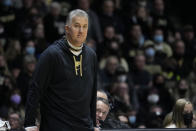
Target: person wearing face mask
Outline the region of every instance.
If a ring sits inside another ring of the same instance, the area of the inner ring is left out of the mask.
[[[168,126],[167,124],[166,128],[192,128],[193,112],[193,107],[191,102],[185,99],[178,99],[176,102],[176,103],[173,109],[172,116],[172,121]]]
[[[127,115],[128,113],[128,117],[129,125],[134,128],[137,126],[138,119],[137,116],[137,111],[133,109],[130,109],[130,111],[128,111]]]
[[[160,96],[156,93],[151,93],[147,96],[147,100],[149,104],[157,104],[159,102],[160,98]]]
[[[152,105],[149,109],[149,113],[147,115],[146,124],[147,128],[161,128],[162,126],[162,117],[164,113],[164,111],[161,106],[157,105]]]
[[[147,54],[147,57],[154,57],[155,56],[155,52],[154,48],[150,47],[151,48],[147,48],[145,51],[146,56]]]
[[[20,91],[18,89],[14,89],[11,94],[10,99],[10,101],[11,105],[9,109],[9,113],[14,112],[16,112],[20,114],[23,119],[25,115],[24,106],[22,104],[22,99]]]
[[[155,46],[154,47],[157,52],[160,52],[165,54],[167,58],[168,57],[172,56],[173,53],[171,47],[170,48],[169,44],[165,43],[164,40],[164,34],[162,29],[160,28],[155,28],[153,38],[153,40],[155,44],[154,43]]]
[[[36,51],[35,47],[35,43],[32,41],[28,41],[25,48],[25,54],[30,55],[35,55],[35,51]]]
[[[174,100],[176,100],[180,98],[184,98],[192,100],[192,99],[194,95],[191,90],[190,86],[189,85],[185,79],[181,79],[177,84],[176,89],[175,87],[172,94],[174,95],[172,95]]]
[[[156,74],[154,74],[153,77],[153,88],[151,90],[153,89],[156,90],[159,96],[159,103],[158,103],[163,109],[165,113],[166,111],[166,113],[171,111],[172,109],[173,104],[174,106],[174,101],[172,95],[169,91],[167,87],[166,89],[167,85],[165,84],[166,82],[166,78],[160,73]]]
[[[170,71],[172,71],[174,73],[173,78],[175,78],[179,80],[179,78],[186,78],[188,76],[192,69],[192,62],[191,58],[186,56],[186,54],[187,50],[186,50],[184,41],[180,40],[177,41],[173,44],[174,46],[173,50],[174,52],[173,56],[168,58],[168,60],[167,58],[168,63],[172,63],[173,60],[173,62],[172,67],[173,65],[174,69]],[[169,67],[167,64],[166,67],[168,66]]]
[[[19,89],[15,89],[13,90],[12,91],[12,92],[10,96],[10,104],[11,104],[9,112],[12,112],[17,111],[15,112],[20,112],[23,114],[21,114],[24,118],[24,108],[23,110],[22,99],[21,94]],[[21,111],[22,109],[23,111]]]
[[[161,72],[162,70],[160,65],[156,63],[155,59],[156,55],[156,51],[154,47],[154,43],[153,42],[148,40],[148,42],[147,40],[144,44],[144,53],[146,57],[146,64],[144,68],[145,68],[145,70],[152,74],[156,74]]]

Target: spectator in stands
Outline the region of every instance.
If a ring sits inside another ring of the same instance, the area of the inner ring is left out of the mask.
[[[116,95],[120,98],[120,101],[121,99],[123,103],[124,102],[126,106],[130,107],[131,105],[129,93],[129,88],[127,83],[125,82],[119,82],[119,86],[118,84]]]
[[[144,104],[145,100],[146,99],[144,93],[145,95],[146,90],[148,90],[148,88],[152,86],[152,77],[150,73],[144,70],[145,62],[145,56],[142,54],[137,54],[134,59],[134,64],[132,68],[133,68],[130,73],[132,79],[133,85],[131,88],[132,88],[132,92],[131,92],[135,102],[135,103],[133,104],[137,106],[134,108],[138,109],[143,107],[142,105]]]
[[[171,124],[169,123],[172,123],[172,112],[171,112],[167,114],[166,115],[163,121],[163,127],[165,127]]]
[[[166,79],[162,74],[157,74],[153,75],[153,88],[152,86],[151,90],[157,90],[157,92],[159,96],[159,98],[160,98],[158,103],[161,107],[162,108],[164,113],[167,113],[171,111],[172,109],[173,103],[174,105],[174,99],[173,101],[172,96],[169,92],[169,89],[167,88],[165,83],[166,83],[167,80]]]
[[[21,44],[23,47],[23,43],[24,43],[28,40],[32,38],[33,33],[33,29],[35,25],[35,21],[37,20],[37,17],[39,13],[37,9],[34,7],[33,7],[34,2],[33,1],[35,0],[23,0],[22,3],[23,1],[23,6],[16,11],[16,31],[17,29],[16,33],[16,37],[20,39],[21,40]]]
[[[25,131],[22,125],[23,125],[22,119],[20,115],[14,112],[9,114],[9,119],[8,117],[10,125],[11,126],[11,130],[9,131]]]
[[[114,2],[111,0],[104,0],[102,4],[102,11],[100,15],[99,16],[102,30],[104,30],[106,26],[110,25],[114,26],[115,29],[117,34],[123,34],[124,32],[124,25],[121,18],[115,11]]]
[[[117,68],[119,65],[119,61],[117,57],[115,56],[109,56],[108,58],[107,56],[106,63],[105,67],[100,71],[100,78],[102,83],[104,87],[110,84],[111,84],[115,77],[115,73]]]
[[[174,100],[176,101],[178,99],[183,98],[190,99],[188,100],[192,101],[194,94],[193,94],[190,86],[185,79],[181,79],[178,83],[177,81],[177,85],[176,83],[177,86],[173,88],[173,90],[172,95]]]
[[[125,54],[123,54],[128,62],[130,70],[132,68],[131,65],[133,65],[134,57],[139,53],[143,53],[143,47],[145,40],[145,39],[142,32],[141,26],[139,24],[135,24],[133,25],[132,25],[129,31],[125,40],[124,49],[123,47],[124,52],[123,53]]]
[[[131,103],[130,98],[131,100],[129,93],[129,87],[127,83],[125,82],[117,82],[115,86],[111,87],[110,93],[111,93],[113,104],[113,108],[110,114],[110,118],[112,118],[121,122],[121,123],[125,123],[127,124],[128,122],[127,113],[131,107],[132,106]]]
[[[149,38],[151,34],[150,34],[152,27],[152,18],[149,14],[146,7],[142,6],[138,6],[140,7],[137,7],[136,11],[135,11],[133,16],[132,16],[130,21],[132,22],[129,24],[138,24],[140,25],[142,30],[145,37]]]
[[[162,128],[163,114],[164,111],[163,110],[160,106],[156,105],[154,105],[150,107],[149,112],[147,115],[146,122],[146,127],[149,128]]]
[[[102,121],[103,123],[106,118],[108,114],[110,109],[110,104],[109,106],[108,100],[107,100],[103,98],[98,97],[97,99],[96,114],[96,124],[98,128],[99,126],[100,128]]]
[[[179,41],[177,41],[174,43],[173,56],[170,57],[166,59],[164,65],[163,64],[164,71],[168,73],[172,72],[173,73],[170,79],[177,80],[181,80],[179,79],[185,78],[189,75],[191,68],[192,70],[192,65],[190,59],[191,58],[186,57],[185,53],[186,51],[184,42],[181,40]]]
[[[115,30],[113,26],[107,26],[104,31],[104,39],[103,43],[102,43],[99,45],[97,47],[98,60],[100,61],[99,64],[100,65],[99,68],[102,69],[104,68],[106,61],[107,57],[112,55],[118,58],[121,66],[128,72],[129,70],[128,62],[126,60],[123,56],[122,54],[122,50],[121,45],[123,44],[119,42],[122,42],[119,37],[115,32]]]
[[[13,30],[17,29],[16,28],[15,24],[16,16],[15,10],[12,4],[14,3],[10,0],[11,1],[7,0],[1,0],[0,3],[0,23],[3,25],[6,36],[6,38],[10,37],[9,38],[14,36],[15,34],[15,32]]]
[[[36,52],[35,50],[36,57],[39,57],[42,52],[46,49],[48,45],[45,38],[44,30],[44,26],[41,22],[40,24],[38,24],[33,32],[33,38],[35,42],[35,46]]]
[[[164,0],[154,0],[153,3],[153,8],[154,8],[151,13],[151,14],[153,18],[153,25],[154,29],[156,27],[160,27],[163,31],[163,33],[165,37],[167,36],[169,31],[173,31],[173,24],[169,18],[167,13],[166,11],[168,10],[165,10],[165,5]]]
[[[23,69],[20,74],[17,80],[17,88],[19,88],[21,92],[22,99],[22,103],[25,105],[27,97],[28,89],[29,88],[32,77],[32,75],[35,69],[36,61],[35,57],[31,55],[28,55],[24,57],[23,64]]]
[[[23,105],[22,100],[21,94],[19,89],[14,89],[11,91],[10,100],[9,112],[17,112],[23,119],[25,117],[25,113],[24,106],[23,107],[24,103]]]
[[[146,61],[146,59],[144,55],[142,54],[137,54],[134,58],[134,66],[131,68],[134,69],[130,72],[133,80],[133,83],[136,88],[137,85],[140,89],[140,87],[144,87],[151,86],[152,84],[152,76],[148,73],[150,72],[145,71],[144,69]]]
[[[166,126],[166,128],[191,128],[192,126],[193,114],[193,110],[192,103],[189,101],[185,99],[178,99],[176,102],[176,103],[173,109],[172,116],[172,123],[171,121],[170,125]]]
[[[102,57],[102,59],[100,59],[99,65],[100,69],[103,69],[105,67],[107,58],[110,56],[114,56],[118,58],[120,66],[122,66],[125,70],[127,72],[129,71],[129,67],[128,63],[124,57],[123,57],[121,53],[121,48],[119,47],[121,47],[119,43],[118,42],[114,40],[114,41],[109,42],[111,43],[106,43],[109,45],[105,45],[108,47],[105,47],[106,51],[105,53],[105,57]]]
[[[97,109],[96,114],[97,118],[96,116],[97,122],[97,126],[99,126],[103,129],[118,129],[129,128],[129,126],[118,120],[114,118],[114,114],[110,112],[109,111],[111,107],[110,106],[108,102],[108,101],[103,98],[98,98],[97,101]]]
[[[44,18],[44,27],[45,37],[48,43],[50,44],[57,39],[58,39],[64,35],[64,29],[65,21],[65,17],[61,15],[61,5],[57,2],[52,2],[50,5],[49,12]]]
[[[158,52],[163,53],[165,56],[165,58],[169,57],[173,55],[172,49],[171,49],[170,45],[167,44],[164,39],[165,38],[163,30],[160,28],[155,28],[153,36],[154,47],[157,53]]]
[[[33,40],[29,40],[29,42],[28,40],[24,49],[24,55],[30,55],[35,56],[36,50],[35,46],[35,42]]]
[[[96,13],[92,10],[90,8],[90,0],[77,0],[78,2],[78,8],[82,9],[82,10],[86,11],[89,17],[89,24],[87,40],[90,39],[91,39],[97,42],[97,44],[101,43],[103,41],[103,37],[100,24],[99,22],[99,18]]]
[[[114,26],[110,25],[108,27],[107,25],[104,29],[104,33],[103,34],[104,38],[103,42],[98,45],[97,46],[97,53],[99,57],[98,58],[99,61],[102,57],[105,57],[112,54],[114,55],[118,55],[121,53],[120,50],[122,48],[118,47],[120,46],[121,43],[122,45],[122,40],[120,39],[116,33]],[[111,48],[111,43],[114,42],[115,40],[118,45],[115,46],[118,46],[114,49],[117,49],[112,51],[110,48]],[[118,53],[116,54],[116,50]]]
[[[13,67],[15,66],[20,67],[22,63],[22,49],[20,41],[16,39],[11,39],[9,43],[8,42],[8,46],[5,54],[8,65],[8,67]]]
[[[48,10],[47,1],[43,0],[34,0],[33,3],[34,1],[33,5],[34,3],[34,7],[38,9],[39,15],[43,17],[44,16],[48,13]]]
[[[188,57],[190,60],[194,58],[196,55],[195,53],[196,49],[196,41],[195,36],[194,29],[192,25],[185,25],[183,31],[182,37],[184,41],[185,45],[186,52],[185,52]]]
[[[144,67],[146,71],[147,71],[151,74],[153,75],[157,73],[161,73],[162,71],[162,70],[161,66],[157,63],[156,63],[155,59],[156,55],[156,51],[154,47],[154,43],[152,41],[148,40],[146,42],[145,40],[144,47],[144,54],[146,58],[146,63],[145,67]]]
[[[99,98],[99,97],[104,99],[107,100],[108,100],[108,97],[105,91],[103,90],[98,90],[97,93],[97,98]]]

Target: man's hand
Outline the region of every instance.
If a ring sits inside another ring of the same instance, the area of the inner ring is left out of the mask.
[[[94,127],[94,131],[100,131],[100,128]]]
[[[33,127],[28,127],[24,129],[27,131],[39,131],[39,129],[35,126]]]

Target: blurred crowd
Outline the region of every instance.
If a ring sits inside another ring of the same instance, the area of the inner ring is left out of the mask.
[[[171,15],[164,0],[67,0],[0,0],[0,118],[3,120],[9,120],[13,129],[23,130],[22,125],[24,118],[24,109],[29,85],[37,62],[41,53],[56,40],[64,36],[64,28],[66,17],[69,11],[73,9],[79,8],[86,11],[89,16],[89,29],[86,44],[98,53],[97,54],[99,71],[98,76],[98,89],[107,93],[110,109],[107,120],[112,124],[109,128],[160,128],[164,127],[163,121],[166,115],[171,112],[176,102],[180,98],[186,98],[192,103],[193,109],[196,109],[196,49],[195,27],[190,24],[183,24],[178,17]]]

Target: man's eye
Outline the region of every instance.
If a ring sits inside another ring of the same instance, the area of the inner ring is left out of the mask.
[[[75,25],[76,28],[79,28],[79,25]]]

